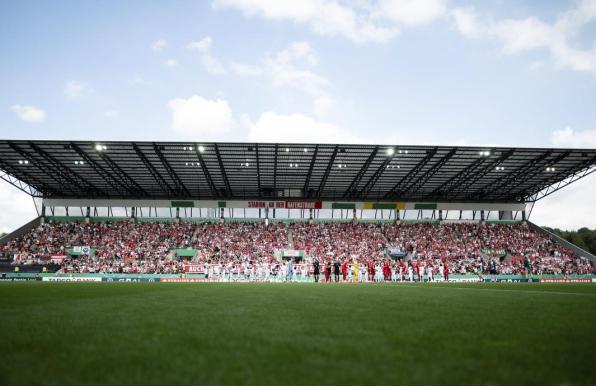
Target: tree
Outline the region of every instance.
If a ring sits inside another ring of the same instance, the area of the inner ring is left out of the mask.
[[[564,231],[557,228],[553,229],[551,228],[545,227],[546,230],[559,236],[581,248],[591,253],[596,255],[596,229],[581,228],[576,231]]]

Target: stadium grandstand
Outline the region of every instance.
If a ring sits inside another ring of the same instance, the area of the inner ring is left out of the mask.
[[[1,277],[14,280],[175,281],[438,281],[543,280],[592,281],[596,257],[529,221],[535,202],[596,171],[596,149],[515,148],[511,147],[241,143],[208,143],[83,141],[1,140],[0,145],[0,178],[32,196],[39,217],[0,239]]]

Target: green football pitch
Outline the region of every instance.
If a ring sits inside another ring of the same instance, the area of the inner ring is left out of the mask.
[[[596,384],[596,286],[588,284],[327,284],[170,283],[0,283],[0,385],[325,385],[427,385],[431,384],[472,385],[545,385]]]

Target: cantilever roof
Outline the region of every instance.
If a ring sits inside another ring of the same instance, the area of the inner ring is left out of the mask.
[[[332,200],[399,200],[476,202],[481,201],[514,202],[536,200],[596,170],[596,149],[569,149],[445,146],[361,145],[258,143],[226,143],[86,141],[0,140],[0,177],[32,195],[55,198],[148,198],[163,199],[182,198],[205,199],[265,199],[290,198]],[[388,149],[393,149],[393,155],[388,155]]]

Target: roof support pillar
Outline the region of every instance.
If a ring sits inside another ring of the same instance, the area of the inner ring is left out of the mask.
[[[511,211],[499,211],[499,219],[507,221],[508,220],[513,220],[513,212]]]
[[[42,204],[41,211],[41,220],[40,224],[44,224],[46,219],[46,206],[43,202]]]

